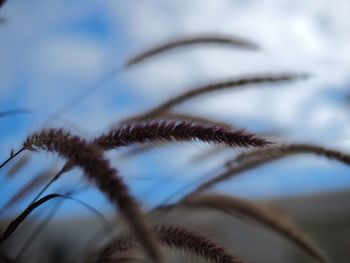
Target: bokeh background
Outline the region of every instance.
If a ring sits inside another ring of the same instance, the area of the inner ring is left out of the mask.
[[[350,145],[350,74],[350,23],[349,18],[350,4],[349,0],[277,0],[161,1],[120,1],[112,0],[96,1],[10,0],[0,10],[0,112],[15,109],[29,109],[32,113],[13,115],[0,118],[0,160],[6,160],[11,148],[18,149],[27,134],[43,126],[64,126],[87,137],[98,135],[117,121],[150,108],[170,97],[195,86],[217,80],[257,74],[308,73],[312,76],[309,80],[290,83],[255,86],[237,91],[225,91],[201,97],[174,109],[177,112],[186,112],[219,120],[257,133],[270,134],[279,142],[304,142],[320,144],[347,151]],[[235,151],[225,150],[201,162],[190,161],[199,154],[211,150],[211,146],[196,143],[171,145],[125,158],[128,149],[107,154],[136,196],[141,199],[145,207],[155,206],[189,183],[204,176],[220,172],[224,162],[234,156]],[[314,195],[337,195],[350,189],[349,167],[317,157],[303,155],[288,158],[247,173],[243,176],[217,186],[215,190],[252,199],[266,200],[293,198]],[[134,54],[160,43],[179,37],[212,33],[245,38],[260,45],[261,51],[250,51],[214,46],[183,48],[155,58],[126,71],[119,71],[122,64]],[[5,175],[10,166],[0,172],[0,203],[5,203],[19,187],[25,184],[38,172],[53,165],[59,166],[64,163],[53,155],[37,154],[15,178],[8,179]],[[112,208],[101,194],[92,187],[77,196],[104,212],[113,212]],[[50,188],[50,192],[73,189],[83,184],[80,171],[76,170]],[[85,211],[74,204],[66,203],[56,217],[79,217]],[[77,102],[73,100],[93,87],[99,87]],[[26,206],[25,202],[7,215],[16,214]],[[173,201],[188,189],[174,196]]]

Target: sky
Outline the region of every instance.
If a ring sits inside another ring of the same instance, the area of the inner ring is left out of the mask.
[[[258,133],[278,133],[278,141],[315,143],[347,151],[350,144],[349,91],[350,79],[350,23],[348,13],[350,6],[349,0],[297,0],[230,0],[208,1],[198,0],[154,1],[10,0],[0,10],[0,16],[7,21],[0,25],[0,112],[18,108],[29,109],[35,113],[9,116],[0,119],[0,158],[4,160],[12,148],[17,149],[28,134],[44,126],[63,126],[87,137],[97,135],[116,121],[147,109],[174,95],[181,93],[191,87],[218,80],[258,74],[308,73],[312,76],[309,80],[275,85],[254,86],[240,91],[225,91],[193,100],[174,110],[178,112],[187,112],[216,119]],[[207,145],[192,143],[172,145],[126,159],[119,152],[107,153],[137,197],[142,199],[146,205],[154,205],[194,180],[221,172],[223,163],[234,155],[233,151],[225,151],[200,163],[191,164],[189,160],[211,147]],[[310,156],[302,155],[259,168],[214,189],[250,198],[270,198],[350,189],[350,178],[344,165]],[[177,37],[214,33],[245,38],[261,46],[260,51],[249,51],[215,46],[195,47],[177,50],[150,60],[128,71],[119,71],[120,66],[135,53]],[[0,171],[1,195],[4,200],[40,170],[53,164],[62,163],[57,157],[40,153],[36,155],[29,164],[15,179],[8,181],[4,175],[7,169]],[[73,187],[81,177],[77,170],[53,187],[52,191]],[[104,198],[96,190],[92,189],[79,196],[96,205],[108,207]],[[69,106],[68,102],[83,92],[94,87],[99,87],[87,97]],[[50,115],[60,112],[60,117],[47,122]]]

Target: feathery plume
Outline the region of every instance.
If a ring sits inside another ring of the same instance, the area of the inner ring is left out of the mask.
[[[28,136],[23,145],[23,149],[34,150],[44,150],[50,152],[54,152],[66,159],[74,165],[80,166],[83,170],[85,175],[96,183],[98,187],[120,210],[144,247],[150,258],[157,262],[161,262],[156,246],[144,222],[144,218],[138,205],[129,193],[127,187],[117,175],[116,170],[110,168],[108,161],[104,159],[101,152],[93,145],[88,143],[83,139],[77,136],[72,135],[63,129],[55,129],[51,128],[40,131]]]
[[[350,164],[350,155],[346,153],[336,150],[316,145],[309,144],[295,143],[292,144],[277,145],[268,149],[260,150],[253,151],[240,154],[235,159],[228,163],[228,165],[245,161],[253,158],[268,157],[279,159],[290,155],[301,154],[305,154],[309,153],[325,157],[331,159],[337,160],[345,164]]]
[[[173,121],[184,121],[200,123],[210,125],[219,125],[228,129],[234,129],[236,128],[226,123],[217,121],[207,118],[184,113],[182,113],[164,112],[163,114],[156,116],[150,119],[152,120]],[[158,142],[156,143],[151,143],[147,145],[138,145],[124,154],[123,155],[124,158],[130,157],[136,155],[144,153],[156,148],[163,146],[167,144],[172,142]]]
[[[312,153],[317,155],[327,157],[325,158],[336,160],[347,165],[350,165],[350,155],[346,153],[339,151],[318,146],[307,144],[292,144],[288,145],[284,145],[270,148],[265,151],[256,151],[249,153],[244,153],[240,155],[236,158],[226,163],[228,169],[224,172],[204,182],[193,191],[187,196],[192,196],[201,192],[213,186],[218,183],[228,180],[241,173],[268,163],[291,155],[298,154]]]
[[[215,125],[213,124],[209,125],[187,121],[170,121],[156,120],[156,121],[128,123],[116,128],[112,128],[111,131],[95,139],[92,144],[103,150],[109,150],[115,148],[137,143],[159,142],[178,141],[199,141],[211,143],[224,144],[233,147],[262,147],[268,145],[269,142],[250,133],[232,128],[228,125],[219,123]],[[68,160],[62,169],[40,192],[33,201],[37,200],[44,191],[64,173],[72,168],[74,165],[72,161]],[[41,140],[33,135],[30,141],[28,140],[22,149],[30,149],[34,141]]]
[[[193,36],[181,38],[159,45],[153,48],[149,49],[134,56],[128,60],[125,64],[124,68],[127,68],[137,64],[156,55],[172,50],[176,48],[194,45],[198,45],[211,44],[232,46],[252,50],[258,49],[257,45],[253,43],[243,39],[217,35],[199,35],[197,36]]]
[[[266,161],[267,158],[260,158],[262,159],[258,159],[250,160],[239,165],[232,167],[229,168],[225,171],[224,172],[209,179],[200,184],[197,188],[188,194],[187,193],[186,198],[200,193],[206,190],[219,183],[227,180],[233,177],[238,174],[256,167],[265,163],[272,158],[267,159]]]
[[[220,195],[207,195],[203,196],[199,195],[180,201],[179,205],[183,205],[191,207],[209,207],[234,216],[234,211],[261,224],[277,232],[292,242],[315,259],[322,263],[328,262],[327,260],[319,248],[310,241],[304,234],[304,233],[295,226],[288,224],[285,219],[280,217],[264,207],[255,203],[235,197]]]
[[[168,141],[200,141],[210,143],[225,144],[231,147],[238,147],[236,146],[247,147],[251,146],[258,147],[266,146],[270,143],[265,140],[257,137],[252,134],[241,130],[233,130],[223,126],[217,125],[198,124],[194,122],[184,121],[157,121],[128,123],[113,129],[109,132],[95,139],[93,143],[103,150],[107,150],[119,147],[126,146],[137,143],[159,142]]]
[[[134,120],[138,120],[151,119],[156,116],[168,111],[172,108],[184,102],[199,96],[209,93],[226,89],[239,88],[249,85],[267,83],[276,83],[289,81],[293,81],[310,77],[306,74],[285,74],[271,75],[260,75],[250,76],[232,79],[211,83],[206,85],[193,88],[177,96],[173,97],[156,107],[143,114],[136,116],[132,117],[122,121],[122,122],[126,122]]]
[[[245,263],[236,256],[229,253],[223,247],[204,236],[189,230],[176,226],[177,227],[166,225],[158,225],[152,228],[161,244],[170,248],[186,251],[206,261],[218,263]],[[97,262],[107,261],[110,257],[134,248],[137,245],[131,237],[126,238],[124,237],[115,239],[99,252],[97,254]]]
[[[103,262],[108,261],[111,257],[113,255],[118,255],[124,252],[131,250],[131,249],[135,248],[136,244],[133,238],[129,236],[122,236],[124,237],[119,237],[110,242],[105,246],[101,249],[100,249],[96,252],[95,252],[93,257],[96,258],[93,262]]]
[[[155,231],[161,243],[166,245],[172,248],[180,249],[188,251],[198,256],[211,262],[222,263],[243,263],[243,261],[236,256],[228,253],[224,248],[205,237],[189,230],[183,228],[162,225],[155,227]]]

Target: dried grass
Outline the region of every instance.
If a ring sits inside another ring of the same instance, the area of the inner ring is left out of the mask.
[[[128,68],[153,57],[162,53],[170,51],[177,48],[196,45],[222,45],[243,48],[243,49],[254,50],[258,49],[258,46],[247,40],[241,39],[236,37],[232,37],[220,35],[200,35],[194,36],[185,37],[173,40],[163,44],[161,44],[153,48],[147,50],[135,55],[126,62],[124,68]]]
[[[129,123],[125,124],[119,127],[113,128],[105,134],[95,139],[93,143],[103,150],[107,150],[119,147],[126,146],[137,143],[142,143],[170,141],[199,141],[217,144],[224,144],[231,147],[260,147],[267,146],[269,142],[252,134],[242,130],[233,130],[221,125],[208,125],[194,122],[184,121],[156,121]]]
[[[299,154],[314,154],[325,157],[328,159],[336,160],[347,165],[350,165],[350,155],[346,153],[339,151],[319,146],[307,144],[292,144],[288,145],[284,145],[270,148],[260,151],[260,150],[239,155],[238,157],[226,163],[228,169],[224,172],[204,182],[193,191],[190,195],[197,194],[217,184],[230,179],[239,174],[276,160],[292,155]]]
[[[304,232],[291,224],[289,224],[286,218],[282,218],[272,211],[272,210],[252,202],[236,197],[211,194],[213,195],[193,196],[182,201],[178,204],[193,207],[201,207],[212,208],[234,216],[235,216],[235,212],[262,224],[263,225],[277,232],[292,242],[321,263],[329,262],[328,261],[319,248],[309,240],[304,233]]]
[[[63,129],[47,129],[35,133],[29,136],[23,145],[23,149],[34,150],[44,150],[50,152],[55,152],[73,164],[81,167],[87,177],[95,182],[97,186],[120,210],[127,220],[132,229],[143,245],[150,258],[160,263],[161,261],[157,248],[145,224],[145,220],[137,203],[130,195],[126,186],[118,176],[116,170],[110,168],[108,161],[103,158],[102,154],[96,147],[77,136],[72,135]]]

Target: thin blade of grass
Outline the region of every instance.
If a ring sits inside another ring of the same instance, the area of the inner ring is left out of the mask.
[[[14,220],[10,223],[2,235],[1,234],[0,242],[10,237],[23,222],[33,211],[42,205],[51,200],[57,198],[62,198],[67,200],[71,200],[85,207],[93,213],[106,227],[106,233],[110,233],[110,231],[113,231],[113,228],[105,217],[97,210],[88,204],[76,198],[72,197],[68,195],[60,194],[49,194],[30,205]]]
[[[38,207],[50,200],[61,196],[58,194],[51,194],[42,198],[36,202],[32,204],[27,208],[14,220],[8,225],[6,229],[3,233],[0,238],[0,242],[2,242],[11,236],[20,225],[30,214],[33,211]]]
[[[11,116],[13,115],[24,114],[33,113],[30,110],[26,109],[12,109],[14,110],[9,110],[0,112],[0,118]],[[1,22],[1,17],[0,19],[0,24]],[[1,4],[0,2],[0,6],[1,8]]]
[[[4,214],[5,211],[12,206],[24,199],[27,195],[31,193],[44,182],[47,178],[52,173],[52,169],[48,169],[40,173],[33,177],[33,179],[31,180],[20,189],[17,192],[0,210],[0,215]]]

